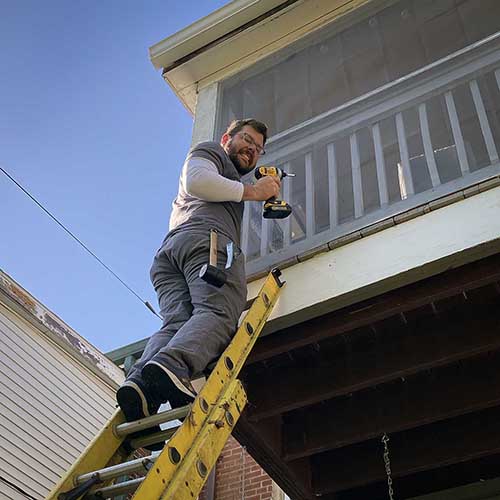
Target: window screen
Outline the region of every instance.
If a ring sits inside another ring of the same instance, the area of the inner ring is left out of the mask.
[[[345,103],[485,37],[500,29],[500,0],[402,0],[371,17],[357,22],[341,32],[336,32],[335,24],[311,36],[310,40],[285,49],[279,54],[260,62],[224,84],[218,131],[220,137],[230,121],[236,118],[254,117],[265,122],[273,135]],[[465,108],[461,112],[466,122],[468,112]],[[480,158],[483,152],[469,152]]]

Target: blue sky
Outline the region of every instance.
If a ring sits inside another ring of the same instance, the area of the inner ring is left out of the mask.
[[[191,138],[192,118],[149,61],[147,48],[229,2],[216,0],[104,0],[0,1],[0,164],[86,244],[142,297],[157,306],[155,294],[149,281],[149,270],[153,255],[167,231],[171,203],[177,190],[178,175]],[[104,352],[149,336],[159,327],[159,320],[4,176],[0,172],[0,268],[82,335]]]

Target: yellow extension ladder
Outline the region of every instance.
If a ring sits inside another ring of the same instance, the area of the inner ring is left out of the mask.
[[[229,345],[219,359],[205,384],[192,404],[177,409],[165,411],[134,422],[125,422],[122,411],[118,409],[48,496],[47,500],[76,500],[80,498],[111,498],[134,491],[133,500],[191,500],[196,499],[233,429],[247,402],[245,390],[237,377],[274,306],[284,283],[280,281],[280,271],[276,269],[270,273]],[[185,418],[181,426],[164,430],[151,435],[130,439],[126,436],[151,427],[174,420]],[[169,439],[162,450],[149,456],[127,461],[132,450]],[[116,483],[117,478],[147,470],[144,477]]]

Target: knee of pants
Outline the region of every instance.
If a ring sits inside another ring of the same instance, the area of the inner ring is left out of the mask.
[[[207,325],[212,325],[212,328],[233,330],[236,327],[239,317],[236,313],[237,312],[216,307],[211,309],[195,309],[193,312],[193,317]]]

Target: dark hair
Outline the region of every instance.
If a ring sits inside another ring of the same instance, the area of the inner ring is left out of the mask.
[[[247,125],[253,128],[257,132],[263,136],[263,144],[265,144],[267,139],[267,133],[268,129],[266,125],[262,122],[249,118],[250,119],[233,120],[228,127],[226,131],[227,134],[232,137],[236,134],[241,131],[243,127]]]

